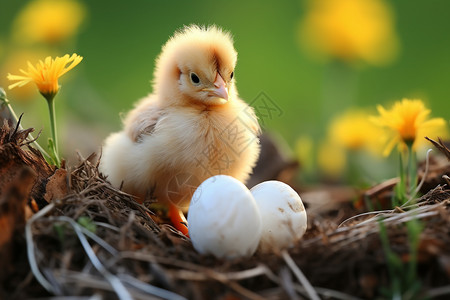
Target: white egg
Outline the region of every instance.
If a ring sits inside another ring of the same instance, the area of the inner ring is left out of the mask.
[[[250,190],[258,205],[262,220],[262,233],[259,248],[262,252],[268,252],[294,246],[295,242],[299,240],[305,232],[307,227],[307,217],[305,209],[300,196],[288,185],[279,181],[266,181],[255,186]]]
[[[261,219],[258,208],[252,195],[245,185],[233,177],[224,175],[217,175],[206,180],[197,188],[192,197],[188,213],[188,224],[189,234],[194,247],[197,251],[203,254],[212,254],[218,257],[225,257],[229,258],[253,255],[257,248],[261,237]]]

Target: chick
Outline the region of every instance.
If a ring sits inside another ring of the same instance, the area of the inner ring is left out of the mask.
[[[175,33],[162,48],[161,54],[157,57],[153,85],[153,93],[139,102],[126,116],[123,122],[123,131],[112,134],[105,140],[100,168],[114,186],[122,186],[124,191],[135,195],[143,199],[150,194],[161,202],[171,203],[183,210],[187,210],[192,194],[200,183],[213,175],[224,174],[232,176],[244,182],[248,179],[260,151],[258,136],[260,129],[254,110],[239,98],[235,85],[234,73],[237,57],[230,34],[212,25],[207,28],[191,25]]]

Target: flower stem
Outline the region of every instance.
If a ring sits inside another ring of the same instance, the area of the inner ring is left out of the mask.
[[[55,162],[58,167],[60,167],[60,160],[58,146],[56,122],[55,113],[54,95],[49,95],[51,96],[46,97],[48,105],[50,118],[50,122],[52,135],[52,140],[53,142],[50,147],[51,147],[54,155]]]
[[[399,153],[399,174],[400,180],[396,186],[395,187],[394,191],[393,204],[392,202],[393,207],[401,205],[406,201],[406,182],[404,166],[403,161],[403,154],[400,150]]]
[[[395,198],[393,204],[394,206],[399,205],[403,205],[416,195],[415,191],[417,183],[417,161],[416,154],[413,148],[413,142],[406,142],[406,152],[399,151],[399,170],[400,180],[395,189]],[[407,162],[406,166],[404,165],[403,161]]]
[[[409,176],[408,189],[409,193],[413,193],[416,187],[417,181],[417,161],[416,154],[412,147],[412,143],[408,143],[407,145],[408,149],[408,178]]]

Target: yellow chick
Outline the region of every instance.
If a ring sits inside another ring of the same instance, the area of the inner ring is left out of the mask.
[[[104,143],[100,169],[114,186],[122,186],[124,191],[136,195],[142,199],[152,194],[159,202],[175,204],[178,208],[186,210],[193,193],[200,183],[212,176],[220,174],[230,175],[244,182],[248,179],[260,152],[258,136],[260,129],[254,110],[239,98],[235,85],[234,73],[237,57],[230,34],[212,25],[207,28],[191,25],[175,33],[162,48],[162,52],[157,59],[154,74],[153,93],[139,102],[125,117],[123,131],[111,134]]]

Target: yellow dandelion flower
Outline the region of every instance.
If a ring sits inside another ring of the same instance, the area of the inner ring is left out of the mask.
[[[387,110],[381,105],[376,106],[380,116],[370,118],[374,123],[388,130],[387,141],[387,145],[384,151],[384,155],[388,155],[397,144],[401,149],[405,149],[408,144],[411,144],[415,150],[422,144],[426,142],[424,136],[433,136],[436,134],[446,134],[446,123],[444,119],[438,118],[428,119],[431,111],[425,107],[424,103],[420,100],[414,100],[404,99],[395,103],[391,109]]]
[[[336,57],[350,62],[362,60],[372,64],[380,64],[388,62],[395,56],[398,46],[397,38],[394,31],[392,11],[384,0],[311,0],[308,11],[300,25],[300,39],[303,46],[312,54],[327,57]]]
[[[59,90],[58,79],[67,72],[80,63],[83,57],[73,53],[71,57],[67,54],[62,57],[57,57],[53,60],[50,56],[46,57],[44,61],[40,60],[34,67],[28,60],[28,71],[21,70],[19,71],[25,75],[16,75],[8,74],[7,78],[12,81],[17,81],[16,83],[9,85],[9,89],[26,85],[30,82],[34,82],[37,86],[41,94],[48,100],[53,98]]]
[[[8,74],[9,71],[13,70],[17,70],[23,67],[24,63],[28,60],[33,61],[37,61],[41,58],[46,56],[47,54],[41,51],[39,51],[32,49],[34,50],[22,50],[14,51],[8,54],[0,68],[0,74]],[[10,99],[14,99],[15,103],[21,102],[25,103],[33,100],[36,93],[36,88],[31,85],[27,85],[22,88],[13,90],[8,93]],[[0,86],[7,87],[10,83],[6,76],[0,76]]]
[[[317,162],[319,167],[324,174],[329,177],[335,179],[339,178],[345,170],[347,163],[347,158],[344,149],[330,140],[326,140],[319,145],[317,156]]]
[[[80,2],[72,0],[36,0],[28,3],[15,19],[13,29],[16,40],[22,42],[38,42],[57,43],[67,39],[74,35],[80,26],[85,16],[85,8]]]
[[[328,130],[329,137],[338,145],[349,150],[368,150],[375,154],[379,153],[381,146],[378,138],[382,132],[382,130],[372,122],[369,119],[369,114],[363,110],[350,110],[335,118],[331,123]]]

